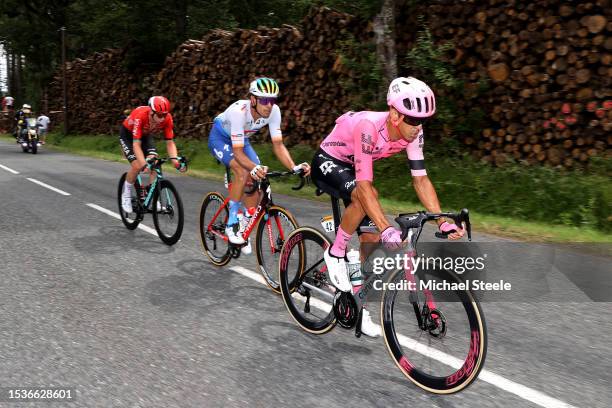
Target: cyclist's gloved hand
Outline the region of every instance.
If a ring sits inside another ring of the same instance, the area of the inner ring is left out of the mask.
[[[310,166],[308,163],[304,162],[305,163],[302,163],[293,167],[293,172],[296,173],[301,170],[303,170],[303,176],[305,177],[310,175],[310,170],[311,172]]]
[[[267,171],[267,167],[265,166],[260,165],[256,165],[250,172],[251,177],[257,181],[261,181],[266,175]]]
[[[176,170],[182,173],[186,171],[187,171],[187,167],[186,162],[183,158],[178,159],[180,160],[174,159],[173,158],[173,163]]]
[[[464,234],[464,230],[453,223],[452,224],[447,222],[448,221],[445,221],[439,225],[439,230],[444,234],[450,239],[457,239],[461,238]]]
[[[386,248],[391,249],[396,249],[401,247],[402,245],[401,235],[401,231],[393,227],[389,226],[381,234],[381,241],[385,246]]]

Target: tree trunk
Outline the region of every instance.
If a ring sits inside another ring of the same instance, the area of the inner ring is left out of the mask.
[[[10,54],[10,70],[11,74],[10,83],[11,87],[10,91],[11,95],[15,98],[17,95],[16,82],[16,70],[15,59],[15,55],[12,51]],[[15,105],[16,107],[16,103],[15,101]]]
[[[6,60],[6,70],[7,68],[6,77],[6,87],[8,94],[12,96],[11,88],[12,86],[12,81],[11,76],[12,74],[10,60],[10,55],[9,51],[6,47],[6,45],[5,44],[4,49]]]
[[[16,64],[15,75],[15,99],[19,100],[21,104],[22,102],[22,83],[21,79],[22,75],[22,60],[20,55],[13,54],[13,57],[16,61],[15,66]]]
[[[176,32],[181,41],[184,41],[187,37],[187,0],[174,0],[175,8],[175,20]]]
[[[382,68],[385,81],[381,86],[379,99],[383,100],[385,96],[388,84],[396,77],[398,72],[397,62],[397,58],[395,42],[396,33],[395,28],[395,0],[383,0],[381,11],[374,19],[373,24],[373,30],[375,34],[376,50],[377,59]]]

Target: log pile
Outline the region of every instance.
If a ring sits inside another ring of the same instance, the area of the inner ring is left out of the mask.
[[[481,158],[500,165],[511,158],[531,164],[540,163],[570,167],[587,162],[591,156],[610,154],[612,146],[612,21],[612,3],[608,0],[591,0],[587,2],[565,2],[557,0],[540,0],[532,2],[513,0],[476,0],[465,2],[438,0],[419,6],[409,14],[399,13],[405,27],[416,23],[415,15],[424,14],[435,42],[452,41],[455,47],[450,58],[458,75],[466,84],[464,97],[456,102],[460,112],[468,112],[476,107],[482,109],[490,124],[478,135],[465,137],[463,141]],[[399,38],[400,54],[405,53],[415,42],[414,30],[402,32]],[[487,80],[489,89],[479,93],[483,80]]]
[[[488,124],[483,128],[460,136],[465,145],[484,160],[498,165],[512,159],[531,164],[544,163],[555,166],[573,167],[588,162],[591,157],[612,153],[612,25],[610,0],[592,0],[585,2],[494,0],[472,0],[466,1],[435,0],[428,2],[405,2],[416,6],[399,6],[397,17],[397,45],[400,58],[415,44],[418,28],[417,15],[424,15],[436,43],[451,41],[456,45],[447,58],[466,87],[454,102],[460,115],[475,110],[481,110]],[[234,101],[246,97],[249,81],[258,76],[274,77],[279,83],[281,91],[279,103],[283,116],[283,131],[290,143],[304,142],[316,145],[333,127],[335,118],[350,108],[350,99],[341,83],[355,76],[343,63],[339,55],[340,42],[351,36],[361,43],[372,38],[372,26],[354,17],[325,8],[313,9],[298,28],[290,26],[230,31],[214,30],[200,40],[188,40],[166,59],[163,69],[154,76],[146,77],[123,71],[123,51],[111,50],[71,62],[68,70],[71,129],[81,133],[115,133],[122,111],[145,103],[151,94],[163,94],[171,100],[179,137],[202,138],[207,136],[214,117]],[[49,92],[50,110],[61,110],[61,70]],[[55,124],[61,122],[61,117],[51,118]],[[444,131],[454,126],[449,122]],[[403,70],[402,75],[414,74]]]
[[[325,8],[315,9],[303,20],[302,29],[287,25],[280,28],[269,28],[261,27],[257,30],[239,30],[233,31],[215,30],[201,40],[184,42],[166,61],[164,69],[158,75],[157,92],[169,97],[174,104],[173,113],[179,132],[188,137],[206,137],[215,116],[224,110],[233,102],[247,97],[249,82],[258,76],[267,76],[276,79],[280,88],[279,106],[281,110],[283,131],[290,143],[301,142],[316,144],[333,128],[334,120],[349,107],[343,88],[338,83],[345,70],[339,62],[336,52],[337,42],[350,32],[366,32],[354,17]],[[267,137],[265,132],[257,136],[261,138]]]
[[[123,111],[127,108],[137,106],[147,101],[149,91],[139,85],[142,78],[135,74],[129,72],[124,68],[125,50],[110,49],[103,52],[98,52],[85,59],[76,59],[67,63],[68,105],[70,130],[75,133],[92,134],[116,134]],[[54,124],[63,122],[62,105],[62,73],[59,69],[49,88],[49,105],[50,111],[55,112],[49,116]]]

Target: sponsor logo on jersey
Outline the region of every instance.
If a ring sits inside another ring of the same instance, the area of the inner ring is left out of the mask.
[[[326,175],[332,172],[334,167],[339,167],[331,161],[326,161],[319,166],[319,167],[323,175]]]
[[[347,144],[341,141],[331,141],[329,142],[325,142],[320,145],[323,147],[343,147]]]

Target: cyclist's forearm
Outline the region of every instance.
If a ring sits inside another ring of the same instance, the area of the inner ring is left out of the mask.
[[[385,216],[371,182],[363,181],[358,181],[356,189],[358,198],[362,207],[366,214],[375,224],[379,230],[381,232],[390,226]]]
[[[166,142],[166,149],[169,156],[170,157],[177,157],[178,155],[178,151],[175,142],[172,140]]]
[[[276,156],[279,160],[287,169],[292,170],[295,166],[295,164],[291,157],[291,156],[285,145],[284,145],[282,141],[274,141],[273,144],[273,151]]]
[[[435,189],[428,176],[417,176],[413,178],[413,185],[418,198],[425,208],[430,212],[437,213],[441,212],[440,204]],[[438,224],[442,223],[444,220],[439,220]]]

